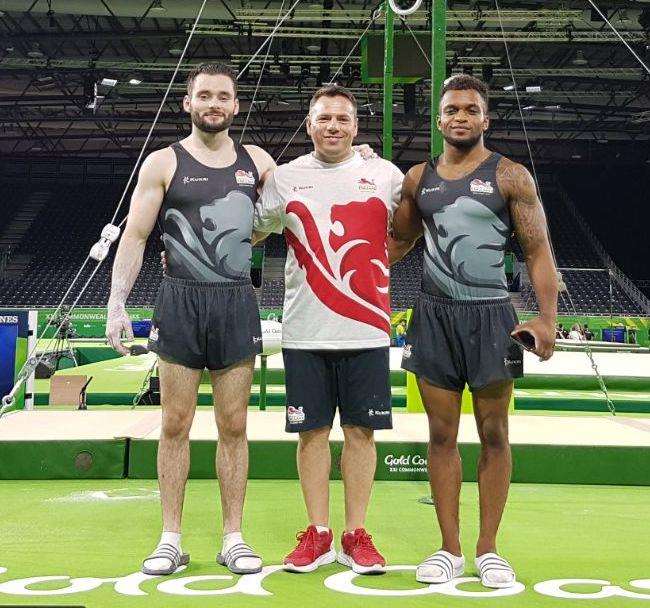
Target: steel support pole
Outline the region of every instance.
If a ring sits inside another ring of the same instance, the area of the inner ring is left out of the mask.
[[[439,92],[446,77],[446,0],[432,0],[431,15],[431,96],[431,133],[430,137],[432,157],[440,155],[443,149],[443,138],[437,127],[439,100]]]
[[[392,160],[393,148],[393,74],[394,30],[394,14],[389,4],[388,0],[385,0],[385,7],[384,55],[384,65],[383,86],[384,90],[383,103],[383,117],[382,130],[383,140],[382,157],[388,160]]]

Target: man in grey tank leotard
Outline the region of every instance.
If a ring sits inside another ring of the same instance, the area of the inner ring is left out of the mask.
[[[262,561],[242,539],[241,524],[248,469],[246,418],[255,354],[262,351],[259,311],[250,278],[251,243],[254,205],[262,182],[275,165],[270,156],[258,147],[237,145],[228,135],[228,128],[239,109],[235,74],[225,66],[205,64],[191,71],[183,107],[193,120],[191,136],[149,155],[142,166],[131,203],[127,225],[115,258],[106,332],[111,346],[126,355],[120,336],[132,337],[131,325],[124,306],[141,268],[145,244],[159,216],[168,267],[157,297],[148,349],[158,353],[162,408],[162,426],[158,452],[158,474],[162,507],[163,531],[158,547],[143,563],[142,572],[152,575],[170,574],[190,559],[181,549],[181,518],[185,486],[189,469],[189,433],[195,412],[199,382],[206,367],[211,376],[219,441],[216,460],[222,506],[223,542],[217,561],[239,574],[260,572]]]
[[[510,335],[526,335],[534,340],[534,353],[547,360],[553,353],[558,286],[555,267],[547,236],[546,220],[532,177],[525,168],[485,148],[482,138],[489,125],[487,85],[470,76],[462,75],[447,80],[441,92],[439,126],[445,142],[442,156],[412,168],[405,178],[401,204],[393,219],[394,237],[408,245],[424,234],[425,243],[421,294],[415,307],[403,353],[402,367],[416,374],[430,428],[429,459],[430,480],[442,537],[442,547],[417,567],[416,578],[423,583],[442,583],[463,574],[465,564],[459,540],[459,497],[461,481],[461,463],[456,443],[464,385],[470,386],[481,445],[479,465],[480,530],[476,548],[476,564],[483,585],[493,588],[511,587],[517,582],[511,565],[497,553],[496,538],[510,483],[511,459],[508,437],[508,408],[513,388],[513,379],[523,375],[523,351]],[[513,229],[520,243],[539,304],[540,316],[520,325],[508,296],[504,265],[505,243]]]

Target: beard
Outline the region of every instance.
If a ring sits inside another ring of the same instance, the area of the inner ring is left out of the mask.
[[[477,145],[481,141],[483,134],[482,132],[474,135],[467,139],[457,139],[443,132],[443,138],[445,142],[454,147],[461,150],[467,150],[471,149]]]
[[[205,133],[218,133],[227,130],[231,125],[235,115],[232,113],[225,115],[220,123],[211,123],[206,120],[197,112],[191,112],[191,119],[192,123],[196,128]]]

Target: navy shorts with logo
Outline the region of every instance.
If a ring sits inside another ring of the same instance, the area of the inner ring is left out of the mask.
[[[223,369],[262,352],[261,325],[257,301],[251,282],[247,280],[228,282],[201,282],[165,276],[158,291],[148,348],[165,360],[191,368],[216,370]]]
[[[479,390],[494,383],[523,376],[523,348],[511,340],[510,334],[519,321],[509,298],[474,300],[454,300],[421,292],[415,307],[408,330],[402,361],[402,368],[413,373],[435,386],[461,392],[466,383],[472,391]]]
[[[283,349],[286,391],[286,432],[301,432],[332,425],[338,407],[342,426],[357,426],[375,430],[392,428],[391,397],[389,375],[389,349],[387,347],[359,350],[317,350]]]

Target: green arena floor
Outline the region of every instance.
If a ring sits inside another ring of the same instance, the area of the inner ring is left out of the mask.
[[[139,562],[156,544],[160,520],[155,481],[129,480],[101,481],[4,481],[0,487],[3,520],[0,557],[0,605],[116,607],[309,607],[313,606],[414,607],[558,608],[569,606],[613,608],[640,606],[642,600],[650,600],[650,555],[646,549],[650,531],[650,487],[632,487],[513,484],[500,538],[500,551],[511,560],[524,587],[512,596],[500,596],[471,582],[432,588],[415,582],[412,570],[402,568],[378,577],[357,577],[351,580],[347,569],[334,564],[302,576],[275,570],[263,578],[233,577],[214,561],[219,523],[217,482],[208,480],[191,480],[188,485],[184,522],[183,548],[193,556],[189,568],[164,580],[123,579],[139,570]],[[411,567],[438,547],[434,508],[417,502],[429,489],[424,482],[376,482],[367,525],[390,564]],[[285,553],[293,546],[295,533],[306,522],[299,485],[296,481],[250,481],[244,522],[246,537],[261,554],[267,567],[280,564]],[[478,529],[477,484],[467,483],[462,487],[461,512],[463,545],[468,562],[467,577],[474,577],[473,546]],[[342,483],[332,482],[332,525],[338,538],[342,522]],[[51,576],[58,579],[25,581],[20,579]],[[69,594],[70,584],[87,591]],[[575,579],[560,587],[560,579]]]

